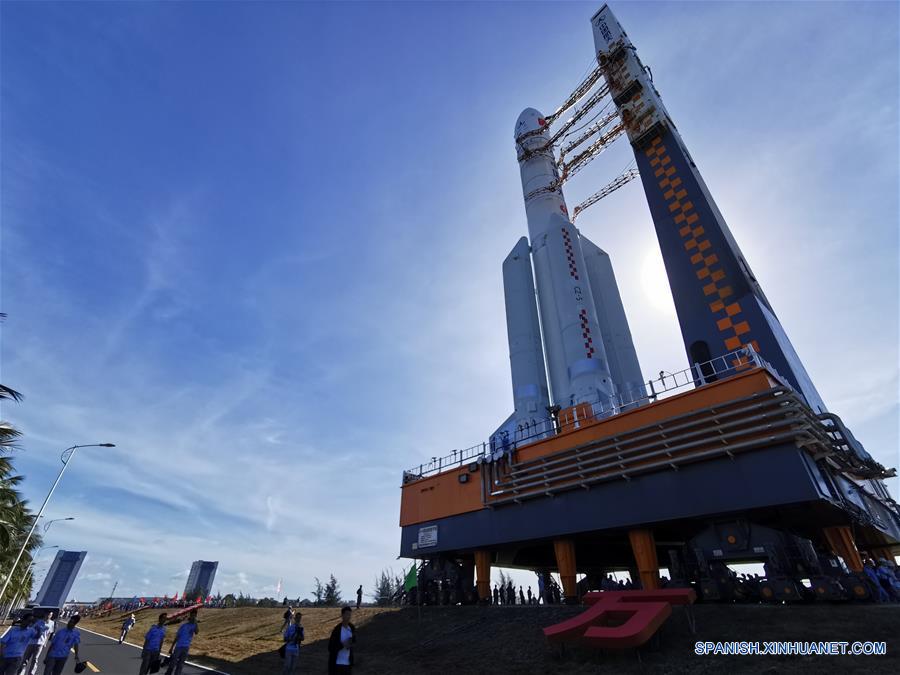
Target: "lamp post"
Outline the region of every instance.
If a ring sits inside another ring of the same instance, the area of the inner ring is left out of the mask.
[[[42,515],[52,495],[60,481],[66,469],[76,453],[77,449],[89,447],[104,447],[108,448],[115,447],[115,444],[109,443],[74,445],[68,448],[61,453],[61,460],[63,465],[56,479],[50,489],[38,513],[33,520],[32,525],[26,538],[11,568],[8,573],[6,580],[0,593],[0,600],[4,597],[15,571],[22,557]]]
[[[50,527],[54,522],[67,521],[71,521],[75,519],[74,517],[68,517],[64,518],[53,519],[45,523],[43,529],[44,533],[46,534]]]
[[[23,587],[28,575],[34,567],[41,552],[47,549],[58,549],[59,545],[42,547],[32,559],[23,576]],[[4,622],[8,619],[11,612],[15,608],[23,590],[20,590],[12,601],[8,606],[3,620]]]

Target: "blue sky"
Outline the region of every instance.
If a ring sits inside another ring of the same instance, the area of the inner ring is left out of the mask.
[[[484,439],[511,410],[500,263],[526,229],[511,128],[523,107],[553,110],[590,67],[593,48],[589,19],[601,3],[3,3],[0,7],[2,286],[2,380],[27,396],[1,412],[26,432],[19,463],[28,497],[39,504],[57,469],[59,450],[73,443],[116,442],[117,450],[86,450],[75,460],[47,516],[77,518],[52,528],[47,543],[90,551],[74,595],[90,599],[109,592],[116,579],[122,595],[181,591],[192,559],[218,559],[218,590],[270,595],[280,577],[288,596],[308,595],[314,578],[334,573],[348,592],[396,562],[401,469]],[[618,3],[612,5],[640,53],[727,220],[824,398],[882,463],[898,464],[898,7],[896,3]],[[686,366],[645,199],[636,181],[582,215],[578,227],[612,256],[645,376]],[[623,140],[566,186],[570,207],[604,184],[631,160]]]

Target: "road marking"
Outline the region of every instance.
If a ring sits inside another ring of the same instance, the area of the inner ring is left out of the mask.
[[[84,662],[89,670],[90,669],[92,672],[97,673],[101,670],[89,661]]]
[[[188,661],[184,664],[207,671],[215,675],[229,675],[229,674],[200,664]],[[113,638],[107,635],[86,629],[82,627],[80,630],[108,639],[118,644],[118,638]],[[142,646],[124,640],[123,643],[135,648],[142,650]]]

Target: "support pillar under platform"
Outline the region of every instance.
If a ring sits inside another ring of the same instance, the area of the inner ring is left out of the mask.
[[[863,572],[863,563],[855,542],[850,526],[833,526],[823,528],[823,533],[833,553],[841,557],[849,569],[854,572]]]
[[[564,597],[567,604],[576,604],[578,601],[576,579],[576,563],[574,542],[569,539],[562,539],[558,540],[554,540],[554,550],[562,587]]]
[[[655,590],[659,588],[659,566],[657,557],[654,537],[652,531],[648,529],[629,530],[629,538],[634,556],[638,567],[641,583],[642,590]]]
[[[477,550],[475,553],[475,563],[477,580],[476,584],[479,602],[483,604],[491,604],[491,598],[490,576],[491,572],[491,552],[484,550]]]

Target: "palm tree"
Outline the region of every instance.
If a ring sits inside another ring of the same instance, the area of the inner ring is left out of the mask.
[[[17,443],[22,433],[8,422],[0,420],[0,582],[5,580],[28,531],[34,522],[34,516],[16,487],[22,482],[22,475],[16,475],[11,454],[18,448]],[[40,546],[40,537],[32,537],[22,560],[4,597],[0,599],[0,605],[11,600],[19,591],[24,595],[31,591],[31,575],[26,572],[33,552]],[[0,383],[0,401],[21,401],[23,397],[19,392]],[[0,322],[6,315],[0,313]]]
[[[27,508],[24,500],[20,505],[12,510],[10,529],[13,535],[11,539],[11,545],[2,551],[0,558],[0,582],[4,582],[33,522],[34,516]],[[25,553],[19,563],[8,587],[0,601],[0,606],[4,606],[16,597],[28,599],[31,593],[33,580],[30,568],[34,553],[41,544],[41,537],[35,534],[29,542]]]
[[[10,530],[12,513],[22,502],[21,497],[15,488],[21,480],[21,476],[15,476],[11,456],[12,451],[17,448],[17,441],[22,434],[7,421],[0,421],[0,550],[8,549],[12,536]],[[21,394],[3,385],[0,385],[0,400],[21,400]]]
[[[8,422],[0,420],[0,551],[8,550],[12,536],[10,531],[12,515],[12,511],[21,503],[21,497],[14,487],[21,481],[21,477],[14,475],[10,455],[17,447],[17,441],[22,434]],[[21,401],[23,397],[20,393],[0,383],[0,403],[4,400]],[[0,312],[0,322],[7,316]]]

